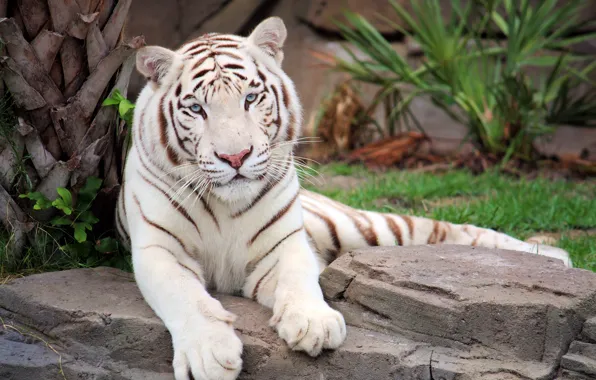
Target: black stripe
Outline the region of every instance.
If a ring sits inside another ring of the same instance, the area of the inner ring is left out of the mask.
[[[388,227],[392,232],[396,240],[397,245],[402,246],[403,242],[402,233],[400,228],[397,224],[392,218],[391,216],[387,215],[383,215],[386,221]]]
[[[160,101],[158,113],[158,121],[160,133],[160,141],[166,151],[168,158],[173,165],[179,165],[180,163],[176,154],[170,145],[167,130],[168,124],[166,118],[164,110],[165,95]]]
[[[283,83],[281,83],[282,95],[283,103],[286,108],[289,108],[289,96],[288,91],[286,87]]]
[[[414,228],[413,221],[411,218],[411,217],[404,215],[399,215],[399,217],[400,217],[406,222],[408,229],[410,240],[413,240]]]
[[[189,55],[191,58],[191,59],[196,57],[196,56],[204,53],[208,51],[210,51],[209,47],[199,47],[199,48],[191,50],[183,54]]]
[[[194,75],[192,79],[195,80],[199,78],[212,71],[213,71],[213,68],[209,69],[205,69],[200,71]],[[195,91],[193,91],[193,93],[196,92],[196,88],[195,86]]]
[[[162,226],[148,219],[144,213],[143,212],[142,208],[138,199],[134,193],[133,194],[133,199],[137,205],[139,209],[141,216],[146,223],[159,230],[172,237],[181,247],[188,256],[192,257],[184,244],[180,239],[171,232]]]
[[[272,271],[278,263],[278,261],[272,265],[272,266],[256,283],[252,293],[252,298],[253,300],[257,300],[258,291],[262,282]]]
[[[256,239],[265,231],[283,217],[290,209],[294,203],[295,203],[299,193],[297,192],[288,204],[287,204],[281,209],[262,227],[251,239],[248,244],[249,246],[253,244]]]
[[[191,70],[195,70],[199,68],[205,61],[211,57],[212,56],[208,55],[204,57],[203,57],[194,63],[194,64]]]
[[[226,48],[238,49],[240,47],[239,44],[233,44],[227,43],[225,44],[219,44],[214,46],[215,49]]]
[[[227,64],[223,65],[223,68],[233,70],[244,70],[245,68],[244,66],[236,64]]]
[[[273,122],[277,127],[276,131],[272,139],[273,140],[275,140],[277,136],[280,131],[281,127],[280,106],[280,104],[277,90],[274,86],[270,86],[270,87],[274,94],[276,106],[276,110],[277,116],[275,120]]]
[[[217,220],[213,211],[207,201],[202,197],[200,198],[203,205],[208,214],[210,215],[218,230],[221,231],[220,226]]]
[[[167,193],[152,182],[147,178],[140,172],[138,172],[144,181],[162,193],[174,207],[174,209],[182,214],[184,218],[188,220],[195,228],[195,229],[201,238],[201,233],[197,225],[187,211],[182,205],[172,198]]]
[[[259,77],[263,83],[263,84],[267,83],[266,77],[264,75],[260,70],[257,70],[257,73]]]
[[[185,141],[189,141],[190,140],[186,137],[182,140],[179,134],[178,128],[176,128],[176,121],[174,118],[174,112],[173,105],[170,101],[169,106],[169,115],[172,127],[174,130],[177,140],[178,146],[186,153],[190,156],[194,155],[187,149],[187,148],[184,143]]]
[[[176,258],[176,254],[169,249],[159,244],[151,244],[147,246],[140,247],[140,249],[157,248],[161,249],[167,252],[173,256],[175,258]],[[202,275],[198,274],[179,261],[177,261],[178,264],[188,271],[193,275],[204,285],[206,284],[205,280]]]
[[[267,94],[263,92],[264,93],[261,93],[262,96],[260,98],[256,103],[256,105],[260,105],[265,98],[266,98]],[[270,115],[266,115],[264,116],[268,116]]]
[[[196,42],[191,45],[187,47],[183,50],[183,54],[188,54],[190,51],[195,49],[199,47],[205,46],[209,46],[211,44],[208,42],[203,40],[199,40],[201,41]]]
[[[374,230],[372,221],[363,213],[358,213],[356,210],[355,213],[363,218],[368,222],[368,226],[364,226],[353,214],[348,216],[353,219],[356,226],[360,233],[370,246],[379,246],[378,236]]]
[[[259,193],[253,200],[251,203],[235,213],[230,217],[237,218],[241,216],[252,208],[270,191],[278,184],[284,179],[285,179],[289,171],[288,168],[291,163],[287,162],[285,167],[283,169],[283,175],[277,180],[273,182],[268,182],[266,186]]]
[[[138,135],[133,133],[133,138],[138,138],[137,145],[139,145],[141,149],[138,154],[140,162],[144,169],[169,189],[172,186],[166,182],[162,177],[154,173],[145,162],[144,159],[145,157],[150,163],[151,161],[150,157],[142,141],[142,136],[140,132]],[[141,125],[142,125],[144,114],[143,112],[141,115]],[[166,173],[158,167],[154,165],[161,173]],[[193,193],[198,194],[194,189],[192,189]],[[207,164],[212,164],[212,162],[203,162]]]
[[[122,217],[122,212],[124,213],[124,217],[127,217],[125,199],[125,182],[123,181],[120,191],[121,191],[121,193],[118,199],[118,205],[116,215],[116,221],[117,225],[120,225],[120,229],[121,228],[125,238],[130,242],[130,237],[128,233],[124,227],[124,225]]]
[[[119,229],[120,230],[121,238],[125,238],[130,245],[130,237],[128,233],[124,227],[121,216],[121,214],[118,210],[117,215],[116,221],[117,229]]]
[[[378,246],[379,244],[377,235],[372,226],[372,221],[365,215],[350,207],[335,201],[316,193],[312,193],[314,198],[318,198],[320,202],[332,207],[338,211],[341,212],[352,221],[354,225],[368,245],[373,246]],[[365,219],[368,225],[367,227],[361,222],[359,218]]]
[[[230,36],[226,36],[215,34],[214,33],[214,37],[210,38],[209,40],[213,42],[224,41],[235,42],[240,43],[243,41],[237,38],[234,38]]]
[[[239,56],[230,52],[226,51],[218,51],[215,53],[219,56],[227,56],[234,59],[238,60],[242,60],[242,57]]]
[[[290,111],[289,114],[288,130],[286,134],[286,139],[287,141],[291,141],[294,139],[295,135],[295,118],[294,113]]]
[[[265,253],[261,255],[256,259],[251,260],[247,266],[247,273],[249,274],[253,272],[259,264],[281,244],[287,239],[291,236],[303,229],[303,227],[301,227],[294,230],[289,233],[284,237],[277,242],[274,246]]]
[[[233,72],[234,76],[235,75],[242,80],[247,80],[247,77],[239,73]]]
[[[314,215],[324,222],[327,226],[329,234],[331,238],[336,254],[340,252],[341,248],[341,243],[338,235],[336,226],[330,218],[307,206],[303,202],[303,209],[308,212]]]

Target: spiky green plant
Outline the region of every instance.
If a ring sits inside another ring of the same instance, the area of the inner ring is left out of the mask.
[[[507,159],[511,157],[533,159],[537,156],[532,143],[536,138],[550,133],[560,124],[593,125],[596,115],[596,92],[588,75],[596,66],[592,57],[577,55],[569,51],[572,45],[595,37],[596,33],[578,34],[578,30],[586,25],[578,21],[583,4],[582,0],[570,0],[561,5],[555,0],[546,0],[532,6],[529,0],[500,0],[468,1],[464,7],[456,0],[451,1],[451,18],[445,22],[438,0],[411,1],[411,14],[400,5],[391,0],[392,7],[406,27],[391,22],[396,29],[412,39],[419,45],[424,55],[421,65],[415,66],[395,51],[387,40],[361,15],[346,12],[346,23],[337,23],[344,38],[365,55],[364,59],[358,58],[350,48],[344,47],[351,59],[334,58],[334,65],[337,70],[350,74],[354,80],[375,84],[383,87],[372,103],[387,102],[396,91],[402,95],[385,122],[390,124],[407,113],[413,99],[425,95],[453,118],[465,124],[473,141],[484,151]],[[503,43],[490,43],[482,38],[487,31],[497,31],[507,38]],[[569,90],[586,81],[593,86],[589,92],[581,95],[574,94]],[[531,66],[547,70],[547,74],[537,79],[529,77],[527,68]]]

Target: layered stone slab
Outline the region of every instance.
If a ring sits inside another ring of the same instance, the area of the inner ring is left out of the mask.
[[[235,326],[245,346],[242,379],[339,379],[468,380],[555,379],[581,379],[590,376],[594,319],[596,315],[596,274],[587,271],[565,268],[556,261],[547,258],[514,252],[457,246],[380,248],[349,253],[336,260],[322,275],[321,284],[332,305],[343,312],[349,325],[347,341],[339,350],[325,353],[316,359],[289,350],[268,325],[271,312],[249,300],[230,296],[219,297],[226,308],[239,316]],[[64,379],[59,371],[60,363],[67,378],[131,380],[141,379],[172,380],[171,367],[172,352],[169,333],[143,300],[131,275],[111,268],[95,268],[40,274],[14,280],[0,287],[0,312],[4,327],[0,329],[0,379]]]

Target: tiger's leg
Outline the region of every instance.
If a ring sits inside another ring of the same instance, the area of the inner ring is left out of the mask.
[[[279,335],[293,349],[307,352],[311,356],[317,356],[323,348],[333,349],[339,347],[345,339],[346,333],[345,323],[342,315],[328,306],[324,299],[318,282],[319,274],[319,265],[316,256],[308,242],[304,227],[281,235],[284,236],[270,253],[252,266],[249,264],[250,273],[244,288],[245,296],[251,298],[268,307],[273,308],[273,316],[270,321],[270,325],[275,327]]]
[[[242,345],[232,326],[235,316],[224,309],[220,303],[209,295],[199,274],[181,265],[173,252],[166,247],[167,241],[162,245],[154,244],[140,247],[133,245],[132,254],[136,281],[146,301],[165,324],[172,337],[174,352],[173,368],[176,380],[186,380],[193,379],[234,380],[240,371],[242,363],[241,357]],[[147,230],[145,236],[155,235],[156,231]]]

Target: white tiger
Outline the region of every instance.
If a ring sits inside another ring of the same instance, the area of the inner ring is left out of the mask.
[[[207,292],[208,287],[220,292],[239,292],[274,310],[270,323],[289,346],[315,356],[323,349],[337,348],[346,338],[344,318],[326,304],[318,283],[318,275],[328,263],[346,250],[377,245],[444,243],[475,245],[536,252],[537,247],[494,231],[467,225],[457,225],[420,218],[355,210],[319,195],[301,190],[293,163],[293,147],[300,132],[301,107],[293,84],[281,68],[286,30],[282,20],[274,17],[263,21],[247,39],[232,35],[208,34],[185,44],[177,51],[147,46],[137,53],[137,69],[150,80],[138,98],[132,135],[134,141],[126,162],[125,180],[118,204],[117,229],[131,245],[136,281],[147,302],[166,325],[172,336],[174,352],[173,366],[176,379],[235,379],[241,370],[242,345],[232,326],[235,317]],[[541,247],[537,253],[558,258],[570,265],[567,253],[557,248]]]

